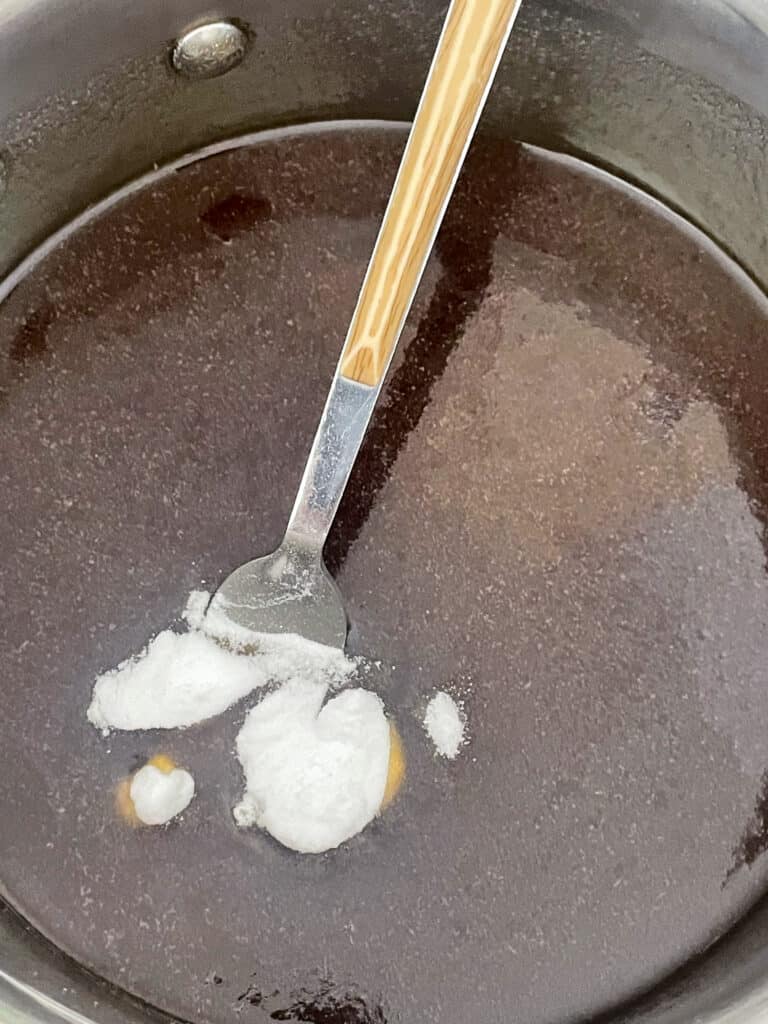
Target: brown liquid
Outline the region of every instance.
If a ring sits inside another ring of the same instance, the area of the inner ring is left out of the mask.
[[[278,544],[405,138],[400,128],[352,126],[274,136],[193,164],[123,196],[36,265],[0,308],[0,484],[11,514],[0,519],[1,674],[0,873],[6,897],[55,942],[105,978],[186,1019],[459,1024],[467,1020],[544,1022],[599,1012],[650,985],[718,936],[765,889],[763,774],[768,766],[768,598],[762,530],[768,480],[768,368],[765,301],[708,242],[641,196],[575,162],[487,140],[474,147],[327,549],[351,616],[350,646],[384,662],[368,683],[382,694],[403,738],[409,772],[399,798],[379,821],[341,849],[321,858],[295,856],[259,832],[237,833],[228,814],[242,787],[232,745],[246,706],[186,733],[100,736],[84,721],[92,680],[174,620],[193,586],[214,586],[237,564]],[[199,794],[182,821],[167,830],[130,830],[113,813],[115,782],[160,748],[194,772]],[[471,743],[453,763],[436,759],[420,724],[427,698],[447,686],[466,700]]]

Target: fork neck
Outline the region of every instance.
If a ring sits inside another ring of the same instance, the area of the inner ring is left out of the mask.
[[[374,387],[348,380],[337,370],[331,387],[299,488],[287,528],[284,543],[314,550],[320,557],[361,445],[382,385]]]

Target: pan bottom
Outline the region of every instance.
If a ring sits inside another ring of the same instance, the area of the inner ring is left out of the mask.
[[[214,1024],[248,1021],[495,1023],[514,1015],[536,1024],[601,1012],[650,986],[715,940],[764,892],[768,866],[760,827],[768,754],[768,602],[764,542],[768,455],[768,304],[742,273],[700,234],[641,194],[577,161],[490,139],[477,141],[451,207],[326,552],[351,617],[350,649],[383,663],[367,683],[381,695],[403,738],[409,775],[395,804],[362,835],[322,858],[295,856],[258,831],[238,832],[230,819],[242,785],[232,746],[249,702],[186,732],[100,735],[85,720],[92,680],[177,619],[190,589],[215,587],[233,567],[278,544],[405,139],[404,127],[350,123],[259,135],[149,179],[83,220],[35,260],[0,307],[0,478],[9,514],[0,520],[0,591],[4,608],[0,789],[2,894],[38,928],[95,973],[173,1014]],[[114,812],[114,788],[127,772],[162,750],[193,771],[199,793],[182,820],[165,830],[130,830]],[[421,722],[434,691],[447,689],[466,703],[470,743],[453,762],[436,757]]]

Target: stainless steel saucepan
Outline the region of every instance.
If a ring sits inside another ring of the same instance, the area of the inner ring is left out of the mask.
[[[290,234],[268,234],[284,213],[274,199],[284,184],[295,208],[328,224],[338,212],[333,180],[346,182],[345,235],[334,237],[335,259],[350,267],[349,281],[336,295],[311,292],[315,267],[309,259],[297,290],[310,295],[307,307],[322,336],[312,353],[318,375],[329,373],[341,339],[332,334],[354,296],[355,267],[363,265],[381,196],[394,168],[401,128],[411,118],[447,6],[437,0],[237,0],[227,7],[195,4],[194,0],[0,0],[0,295],[11,303],[31,266],[50,257],[46,300],[55,306],[65,285],[80,295],[77,316],[84,323],[92,317],[86,277],[79,283],[73,266],[88,275],[115,260],[122,297],[131,295],[131,220],[121,221],[118,209],[110,226],[57,263],[56,235],[87,210],[136,180],[144,179],[146,197],[134,208],[144,233],[154,247],[151,271],[161,276],[178,243],[197,260],[197,236],[230,246],[243,218],[265,230],[263,284],[281,334],[276,342],[295,354],[300,350],[290,293],[268,292],[269,262],[285,251],[302,253]],[[562,154],[562,169],[576,157],[660,200],[688,224],[709,256],[705,236],[739,269],[746,292],[768,287],[768,13],[762,0],[526,0],[490,99],[475,165],[487,189],[460,193],[453,222],[437,255],[448,270],[444,279],[427,269],[427,287],[436,289],[433,305],[417,300],[415,341],[402,366],[395,365],[389,413],[386,399],[382,416],[392,416],[399,397],[418,393],[424,377],[444,372],[429,366],[436,350],[427,343],[451,328],[452,319],[488,315],[473,300],[494,278],[489,270],[480,287],[466,268],[484,244],[490,267],[494,241],[489,242],[471,211],[485,209],[483,201],[504,209],[505,229],[524,223],[534,246],[537,216],[518,212],[493,168],[523,162],[517,143],[525,143],[532,162],[527,173],[533,182],[541,149]],[[111,875],[106,859],[98,861],[97,898],[87,880],[90,861],[83,865],[100,841],[98,834],[60,848],[44,840],[36,847],[31,823],[41,811],[29,794],[47,792],[54,807],[53,783],[43,764],[49,747],[68,742],[46,710],[58,655],[66,662],[63,645],[35,669],[39,690],[24,679],[26,705],[48,724],[45,738],[16,730],[13,748],[0,744],[0,831],[10,852],[5,863],[0,851],[0,892],[6,892],[6,870],[19,879],[27,870],[27,918],[0,901],[0,1020],[15,1024],[131,1024],[133,1021],[168,1020],[194,1006],[195,1020],[413,1023],[398,1007],[409,1006],[395,991],[399,978],[403,985],[434,985],[437,996],[419,1024],[455,1018],[438,993],[452,991],[456,971],[444,966],[463,944],[471,949],[484,924],[467,914],[445,914],[433,959],[414,964],[384,963],[380,975],[391,979],[392,991],[357,993],[358,977],[338,978],[346,1003],[327,979],[328,964],[348,948],[354,964],[364,961],[356,944],[367,940],[371,962],[392,956],[398,945],[397,932],[376,933],[377,920],[390,922],[401,886],[408,884],[411,862],[391,857],[378,872],[375,825],[372,846],[361,846],[356,859],[292,863],[297,893],[323,886],[340,898],[326,905],[327,922],[292,923],[293,935],[280,915],[291,893],[258,886],[261,871],[276,879],[280,853],[271,846],[253,848],[250,898],[257,901],[265,942],[297,949],[325,923],[333,933],[326,960],[318,956],[315,999],[299,995],[310,982],[287,974],[285,998],[275,990],[269,952],[250,936],[239,947],[237,935],[227,934],[212,895],[210,907],[184,858],[175,861],[155,838],[147,839],[147,878],[172,878],[175,891],[182,892],[184,872],[195,890],[188,904],[180,897],[157,925],[132,879],[120,871],[128,856],[116,856]],[[738,923],[684,965],[626,997],[619,975],[621,930],[636,937],[646,927],[641,907],[629,921],[601,921],[592,933],[570,930],[565,916],[557,930],[558,906],[537,894],[552,935],[560,935],[565,963],[570,951],[588,943],[604,971],[607,995],[599,1009],[602,1017],[639,1024],[757,1024],[768,1015],[768,903],[759,899]],[[19,365],[38,358],[45,364],[44,334],[59,315],[44,305],[8,337],[0,331],[0,426],[6,395],[13,395],[14,423],[28,425],[8,436],[14,471],[0,477],[0,518],[19,510],[3,499],[27,472],[42,473],[27,507],[31,524],[45,503],[72,500],[61,489],[66,481],[67,451],[56,457],[57,428],[45,435],[49,407],[29,397],[29,415],[19,397],[25,379]],[[131,396],[138,413],[164,430],[160,407],[148,392],[167,379],[174,395],[174,376],[186,355],[198,362],[206,358],[205,347],[194,348],[196,328],[222,327],[215,340],[220,377],[233,381],[242,370],[227,346],[238,331],[236,305],[223,299],[207,320],[201,312],[206,282],[180,286],[190,313],[183,325],[168,328],[167,348],[180,359],[164,361],[162,344],[153,354],[157,374],[146,376],[147,393]],[[61,554],[62,578],[31,581],[39,589],[23,596],[0,564],[0,714],[10,722],[21,706],[20,677],[6,667],[22,663],[25,641],[34,621],[31,609],[43,590],[60,589],[64,606],[73,564],[92,571],[73,548]],[[163,168],[186,166],[186,156],[204,151],[224,192],[234,182],[247,186],[245,199],[217,201],[199,224],[185,221],[196,178],[185,200],[173,191],[174,172]],[[111,897],[109,925],[71,937],[70,952],[79,944],[99,950],[93,957],[69,957],[41,934],[64,905]],[[155,1000],[139,969],[120,967],[121,915],[134,923],[145,918],[154,943],[156,979],[167,961],[176,974],[162,981],[180,997]],[[313,143],[305,130],[293,134],[298,150],[281,142],[281,128],[326,122],[364,122],[369,188],[356,178],[344,141]],[[296,425],[296,467],[317,412],[298,385],[295,397],[268,382],[263,384],[275,435]],[[500,879],[453,862],[446,868],[442,848],[413,855],[455,891],[492,907]],[[103,622],[103,633],[130,649],[158,623],[150,606],[171,610],[178,595],[168,581],[174,570],[159,572],[146,591],[147,612],[137,597],[133,633],[121,635],[122,622]],[[149,558],[142,550],[139,518],[131,519],[135,492],[110,497],[114,514],[123,501],[125,532],[106,539],[93,572],[93,587],[101,586],[103,564],[124,568],[129,562],[122,544],[136,544],[136,559]],[[488,964],[464,965],[468,977],[483,977],[483,990],[465,1001],[464,1020],[474,1004],[477,1021],[518,1019],[518,1006],[493,1003],[502,986]],[[115,368],[111,386],[119,388],[128,374],[119,369],[144,358],[140,347],[130,348],[130,302],[115,311]],[[165,484],[167,527],[171,530],[174,508],[186,500],[173,481],[197,480],[191,469],[188,478],[161,457],[146,470],[146,479]],[[443,898],[420,891],[423,874],[414,874],[402,925],[417,949],[421,899],[426,919]],[[503,944],[492,955],[516,957],[522,942],[533,959],[537,940],[536,914],[523,930],[511,910]],[[247,503],[252,496],[241,465],[210,456],[209,476]],[[199,504],[187,537],[199,528],[186,547],[181,526],[172,535],[180,566],[190,566],[212,508]],[[754,415],[754,372],[744,369],[742,390],[728,377],[729,402],[739,423]],[[123,430],[106,393],[81,395],[108,432]],[[745,367],[768,365],[768,334],[743,335]],[[202,459],[211,424],[180,408],[184,430]],[[273,139],[254,165],[238,164],[237,148],[228,144],[242,137]],[[526,854],[542,878],[558,876],[557,851],[531,846]],[[232,568],[253,552],[253,538],[234,529],[225,554]],[[69,381],[81,371],[87,379],[91,355],[85,335],[72,344]],[[84,766],[91,750],[107,761],[106,745],[86,730],[71,737]],[[416,788],[412,794],[412,811],[444,826],[430,793]],[[445,771],[441,790],[459,799],[473,799],[472,782]],[[296,480],[269,479],[281,508],[275,510],[274,529],[284,520],[282,508],[295,490]],[[335,910],[353,893],[369,936],[362,941],[353,921]],[[393,558],[405,564],[409,557],[396,520],[381,533],[392,537]],[[125,759],[149,752],[137,742],[115,738],[111,756]],[[30,454],[27,437],[43,434],[52,461],[46,476],[38,454]],[[755,848],[768,838],[759,792],[751,825]],[[735,621],[751,607],[750,592],[733,592],[726,603]],[[577,219],[568,222],[572,249],[548,255],[577,261],[580,228]],[[616,866],[616,886],[648,869],[641,860]],[[93,633],[93,648],[105,669],[118,648]],[[234,855],[224,852],[209,870],[221,880],[230,877]],[[584,1001],[576,972],[567,1018],[584,1013]],[[66,636],[81,603],[62,613],[51,635]],[[78,388],[62,383],[62,399],[77,423]],[[387,459],[385,431],[372,429],[371,452]],[[77,962],[113,964],[106,980]],[[557,985],[546,973],[531,979],[531,991]],[[643,218],[619,227],[630,237],[645,230]],[[157,310],[167,310],[169,287],[158,283]],[[187,591],[201,582],[191,569],[177,584]],[[165,960],[175,935],[191,947]],[[251,414],[247,404],[226,410],[244,424]],[[211,826],[199,822],[200,841],[214,848]],[[755,474],[767,444],[753,437]],[[264,551],[273,537],[269,510],[264,511]],[[361,622],[366,623],[366,602],[351,588]],[[220,742],[202,733],[201,745],[227,754]],[[551,808],[569,802],[569,790],[551,794]],[[210,951],[210,973],[200,976],[190,965],[198,965]],[[568,711],[553,710],[551,715],[561,729],[568,726]],[[709,842],[706,814],[701,814],[701,844]],[[559,191],[549,178],[540,186],[551,197]],[[617,781],[617,793],[631,792],[631,779]],[[227,948],[232,962],[218,963],[216,950]],[[90,677],[75,682],[84,702]],[[0,547],[0,562],[8,569],[12,552]],[[42,529],[33,543],[56,545]],[[679,265],[699,258],[680,248]],[[635,267],[639,281],[649,273],[650,262]],[[94,359],[109,361],[101,338]],[[713,780],[717,778],[719,753],[710,757]],[[104,604],[120,605],[115,594],[105,591]],[[684,818],[684,793],[672,797]],[[78,814],[63,796],[63,816]],[[119,463],[121,450],[115,443],[108,457]],[[515,828],[538,828],[535,816]],[[346,552],[330,552],[337,569]],[[49,826],[41,817],[39,834],[47,839]],[[392,636],[407,626],[392,619]],[[664,890],[657,897],[674,901],[676,893]],[[368,881],[380,879],[374,900]],[[195,921],[179,919],[194,906]],[[430,473],[429,453],[424,456],[424,478]],[[513,737],[500,731],[502,743],[512,745]],[[221,509],[239,523],[237,509]],[[19,828],[19,817],[28,814],[28,827]],[[322,238],[307,243],[320,253]],[[247,166],[260,180],[245,180]],[[610,703],[610,686],[599,700]]]

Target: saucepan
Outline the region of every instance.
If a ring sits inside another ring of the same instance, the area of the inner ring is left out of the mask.
[[[760,1020],[768,1011],[767,796],[764,518],[768,473],[768,241],[768,13],[760,0],[526,0],[327,554],[351,610],[350,646],[373,656],[375,682],[403,735],[407,781],[393,806],[355,841],[321,857],[299,857],[260,834],[237,834],[228,812],[239,782],[232,751],[239,708],[220,730],[101,736],[85,719],[92,681],[179,615],[184,594],[276,544],[446,7],[436,0],[131,3],[0,0],[0,596],[0,1017],[26,1024],[158,1020],[378,1022],[603,1019],[663,1024]],[[132,830],[114,813],[112,786],[162,746],[197,767],[201,791],[183,821],[164,830]],[[426,696],[445,687],[464,702],[468,740],[454,763],[437,757],[421,727]]]

